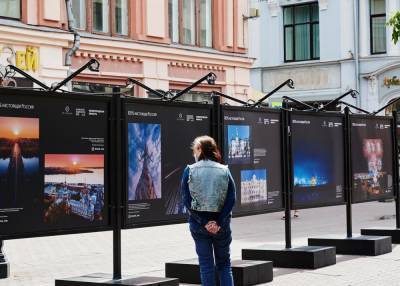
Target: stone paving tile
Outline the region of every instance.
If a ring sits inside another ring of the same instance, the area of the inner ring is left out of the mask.
[[[82,275],[99,272],[110,273],[112,269],[112,232],[99,232],[101,233],[84,234],[6,241],[4,249],[11,264],[11,278],[0,281],[0,286],[47,286],[54,285],[54,279]],[[376,257],[338,256],[336,265],[316,270],[274,269],[274,281],[266,285],[295,285],[320,286],[343,285],[348,286],[375,285],[382,286],[400,285],[400,246],[395,246],[392,253]],[[193,243],[186,224],[175,225],[122,231],[122,247],[123,251],[122,262],[124,275],[140,276],[147,275],[164,276],[164,266],[165,262],[192,258],[196,256]],[[232,245],[232,258],[240,258],[242,248],[253,247],[265,244],[284,245],[284,224],[281,219],[282,213],[268,214],[234,219],[233,225],[234,241]],[[292,220],[293,246],[307,245],[307,237],[321,237],[331,235],[345,235],[345,206],[338,206],[325,208],[300,210],[300,218]],[[353,206],[353,230],[356,235],[361,227],[382,226],[394,227],[395,222],[393,218],[394,203],[367,203]],[[383,216],[391,219],[379,220]]]

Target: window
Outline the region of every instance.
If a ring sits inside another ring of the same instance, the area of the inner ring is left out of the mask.
[[[195,0],[183,0],[182,7],[182,14],[181,12],[182,18],[182,43],[184,44],[191,45],[195,45],[196,43],[196,21],[195,16],[196,12],[195,7]]]
[[[386,28],[385,24],[386,20],[385,0],[370,0],[370,44],[371,54],[379,54],[386,53]]]
[[[212,10],[211,5],[212,0],[201,0],[200,3],[200,46],[211,47],[212,45],[212,20],[211,18],[212,14]]]
[[[172,42],[180,42],[181,44],[205,47],[212,47],[212,0],[169,0],[168,10],[169,20],[169,35]]]
[[[212,103],[212,94],[211,92],[201,91],[193,91],[193,90],[186,93],[179,98],[179,100],[190,102],[195,102]],[[170,90],[174,95],[182,90],[174,89],[173,89],[171,90]]]
[[[134,96],[133,95],[133,89],[127,88],[123,86],[107,84],[97,83],[78,82],[74,81],[72,83],[72,91],[76,92],[93,93],[113,93],[113,92],[117,93],[119,92]]]
[[[115,5],[115,16],[114,14],[115,22],[115,33],[123,35],[127,35],[128,33],[128,5],[127,0],[116,0]]]
[[[0,17],[4,17],[20,19],[21,17],[21,0],[1,0],[0,3]]]
[[[74,18],[75,24],[75,28],[84,30],[85,28],[86,30],[86,0],[72,0],[72,11]]]
[[[86,30],[90,32],[99,33],[110,35],[121,35],[126,36],[129,32],[129,21],[128,17],[129,11],[129,0],[71,0],[72,4],[72,10],[75,22],[75,26],[77,29]]]
[[[312,60],[319,59],[320,55],[319,36],[319,12],[318,3],[312,3],[310,4],[291,6],[284,7],[284,58],[285,62]]]
[[[93,2],[93,31],[95,32],[108,33],[109,31],[109,0],[92,0]]]
[[[169,22],[169,35],[171,39],[171,41],[175,43],[179,42],[179,0],[169,0],[168,4]]]

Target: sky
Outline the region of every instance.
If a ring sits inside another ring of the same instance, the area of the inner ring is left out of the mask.
[[[90,154],[91,155],[81,154],[45,154],[45,168],[52,167],[75,167],[79,168],[98,167],[104,167],[104,155]]]
[[[236,133],[238,132],[240,140],[245,138],[248,139],[250,135],[250,127],[247,125],[228,125],[228,139],[231,140],[234,138],[236,138]]]
[[[241,173],[241,181],[248,181],[252,179],[254,174],[255,175],[258,180],[266,180],[267,174],[266,169],[258,169],[254,170],[242,170]]]
[[[15,139],[19,138],[34,139],[39,139],[39,118],[33,118],[11,117],[0,117],[0,138]]]

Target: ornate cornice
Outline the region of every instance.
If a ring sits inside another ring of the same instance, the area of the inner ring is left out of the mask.
[[[140,63],[143,61],[139,58],[125,55],[111,54],[104,53],[86,52],[75,52],[75,57],[89,58],[108,60],[112,60],[124,62],[135,62]]]
[[[169,66],[174,67],[190,68],[202,70],[208,70],[221,71],[225,71],[225,69],[223,66],[204,64],[190,63],[182,62],[172,61],[168,63]]]

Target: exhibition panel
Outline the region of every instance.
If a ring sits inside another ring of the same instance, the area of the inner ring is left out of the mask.
[[[109,143],[110,127],[109,122],[111,98],[106,96],[90,96],[71,94],[60,94],[38,91],[25,91],[13,89],[0,89],[0,210],[2,214],[0,220],[0,238],[10,238],[93,231],[107,229],[110,223],[108,206],[109,194]]]
[[[186,221],[186,210],[181,199],[180,185],[183,172],[187,165],[195,163],[191,149],[191,145],[196,136],[211,135],[211,107],[206,104],[169,103],[151,100],[143,100],[126,99],[123,104],[123,112],[125,117],[126,167],[126,192],[125,227],[135,227],[168,224]]]
[[[340,114],[322,113],[292,112],[290,117],[291,129],[292,185],[292,208],[295,209],[327,206],[341,204],[345,204],[344,183],[345,174],[344,159],[344,116]]]
[[[352,202],[356,203],[379,200],[389,198],[393,198],[394,194],[393,189],[393,154],[392,123],[391,117],[376,117],[355,115],[350,117],[351,123],[351,154],[352,172],[351,176],[352,180]]]
[[[280,211],[283,209],[282,188],[282,175],[281,112],[276,110],[243,108],[224,106],[222,110],[223,124],[223,151],[225,163],[228,164],[230,170],[236,184],[237,194],[236,205],[233,212],[234,216],[249,215],[256,213],[262,213],[274,211]]]

